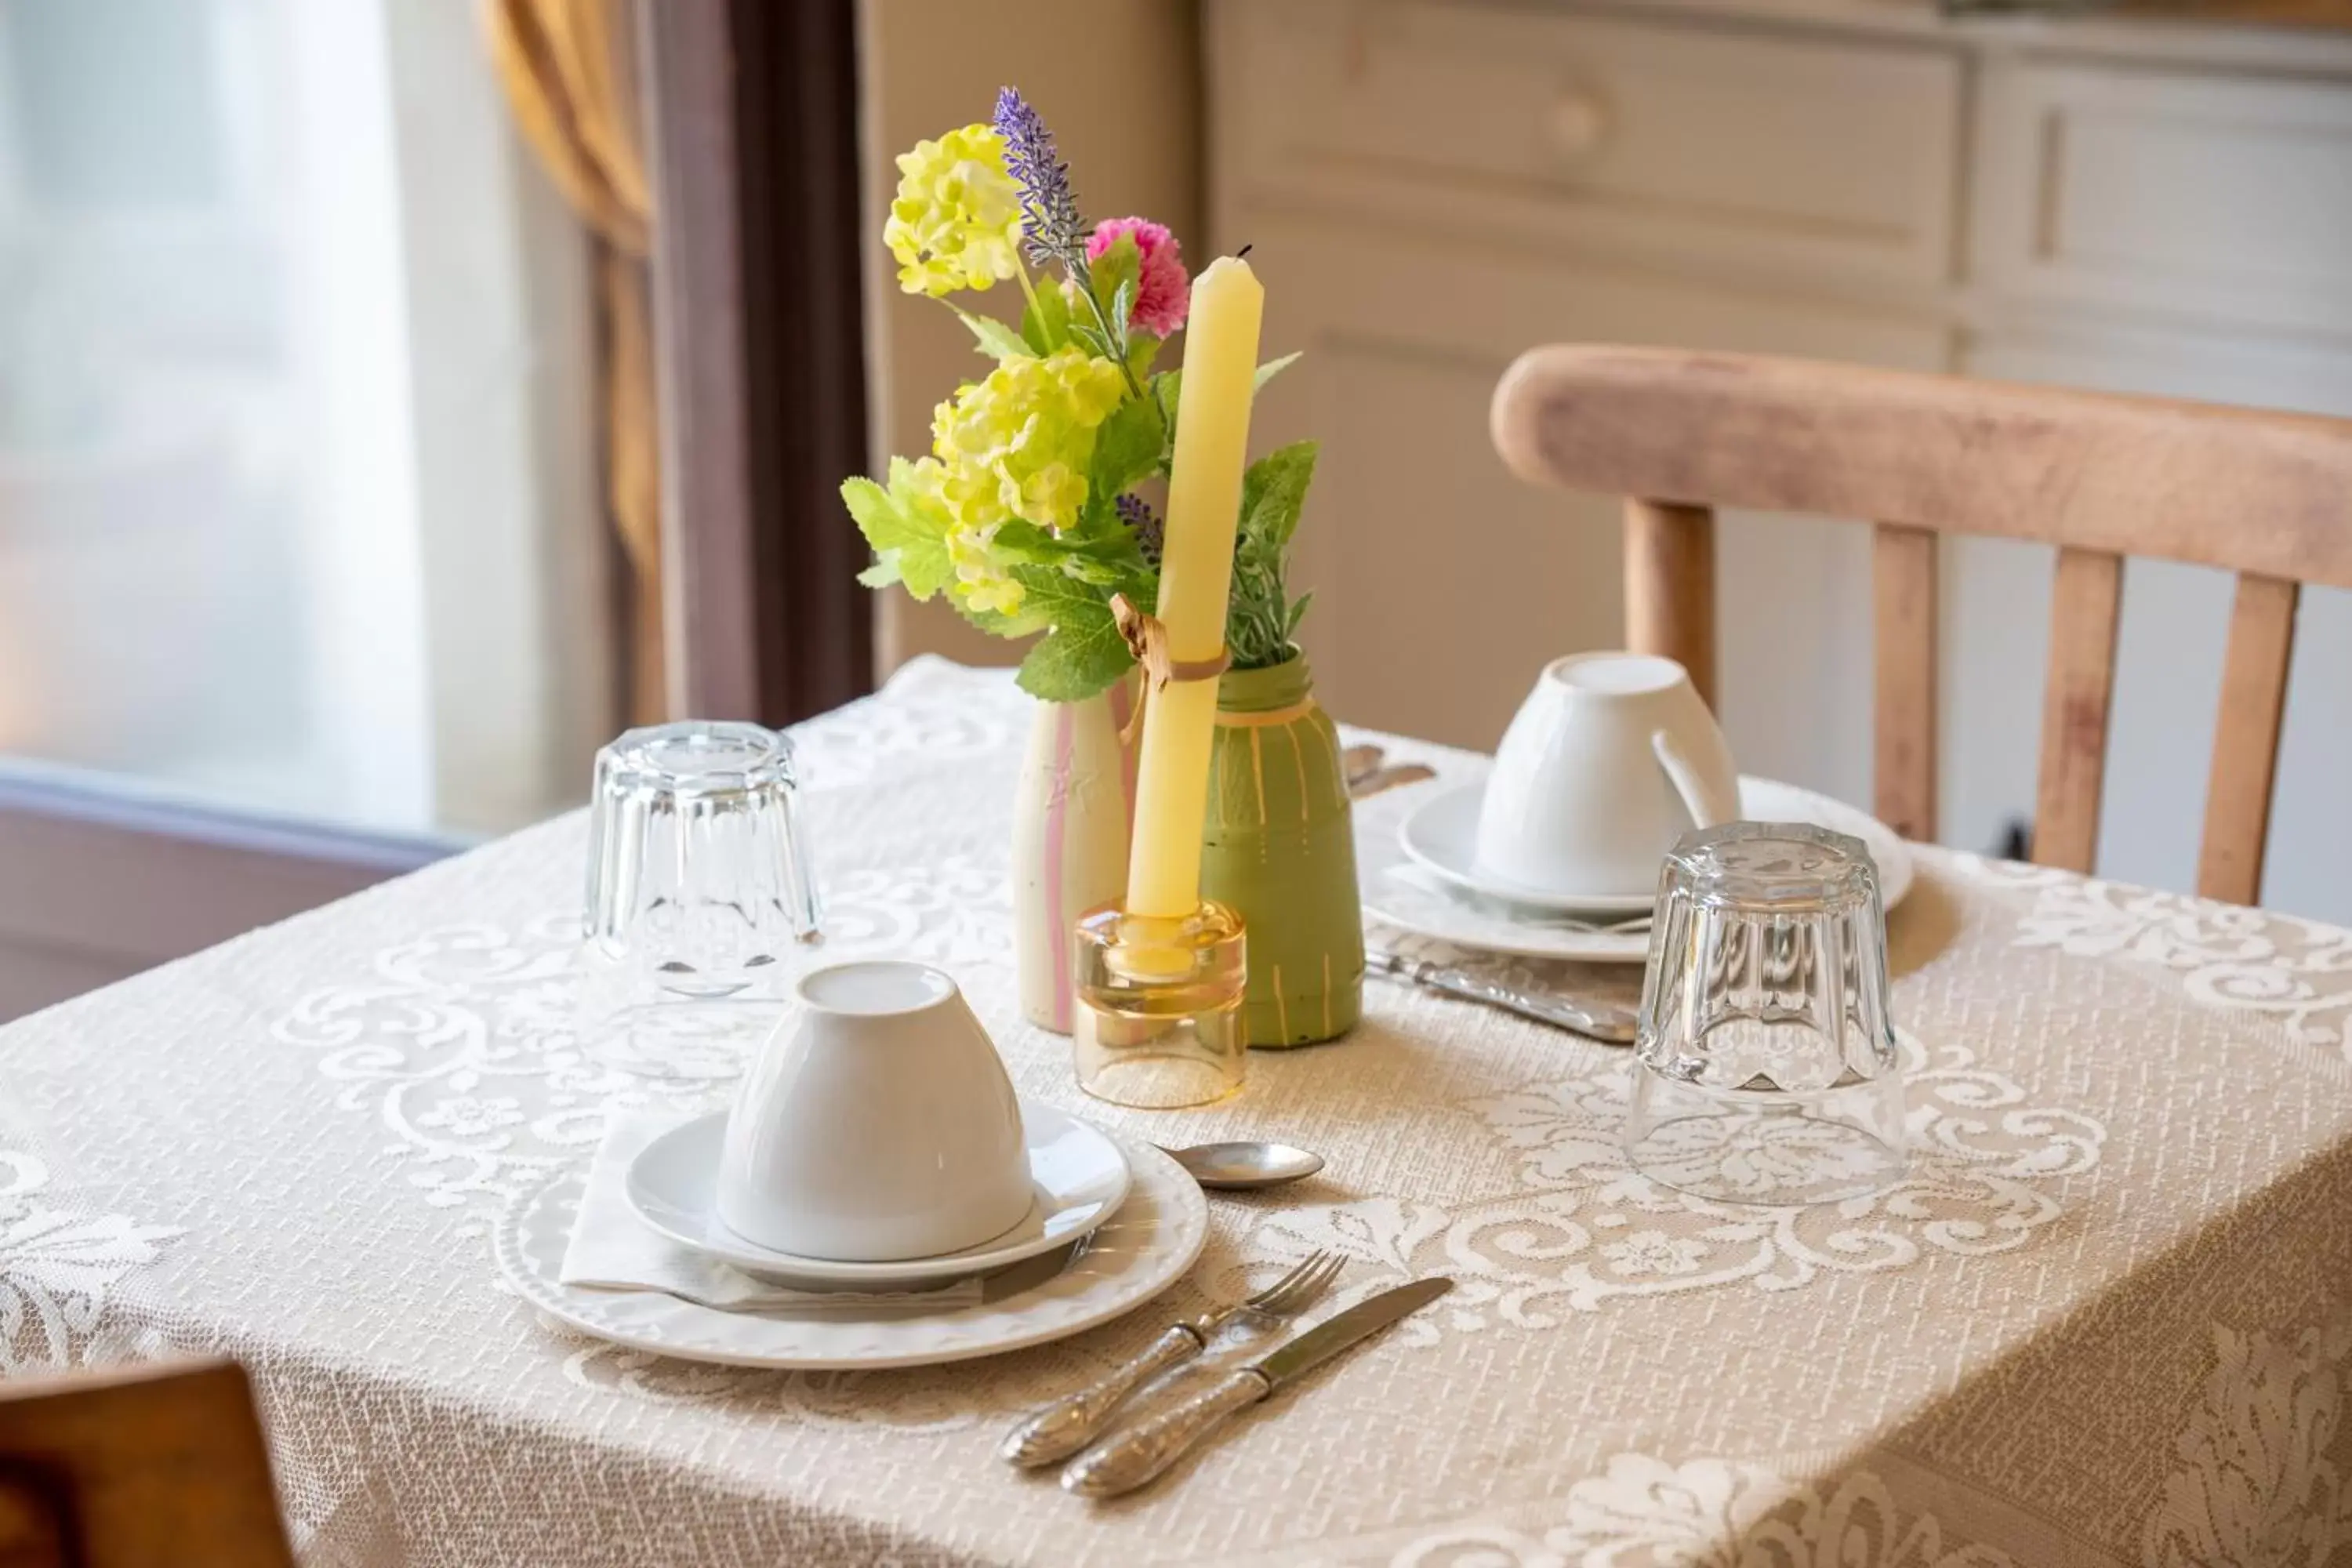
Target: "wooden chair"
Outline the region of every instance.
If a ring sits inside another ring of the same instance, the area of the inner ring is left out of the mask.
[[[246,1374],[231,1362],[132,1366],[0,1385],[0,1568],[291,1568],[292,1559],[283,1531],[263,1436]]]
[[[2089,872],[2096,841],[2124,556],[2133,553],[2231,569],[2238,574],[2197,881],[2201,895],[2251,904],[2258,893],[2300,584],[2352,588],[2352,421],[2004,384],[1784,359],[1594,345],[1559,345],[1524,354],[1499,383],[1492,408],[1493,439],[1508,467],[1523,479],[1625,496],[1628,646],[1679,659],[1711,702],[1715,659],[1714,507],[1824,514],[1874,523],[1876,813],[1911,838],[1933,837],[1937,805],[1937,534],[1951,532],[2045,542],[2059,547],[2032,851],[2038,863]]]

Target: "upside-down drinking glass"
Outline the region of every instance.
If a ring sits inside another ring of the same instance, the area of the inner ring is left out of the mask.
[[[787,738],[752,723],[686,721],[629,731],[600,752],[596,762],[583,959],[582,1022],[598,1058],[638,1071],[667,1076],[714,1077],[739,1072],[768,1026],[819,931],[818,900],[798,817],[793,751]]]
[[[1812,826],[1740,822],[1685,835],[1664,863],[1645,982],[1625,1148],[1633,1167],[1664,1184],[1715,1201],[1777,1205],[1824,1202],[1867,1194],[1898,1180],[1905,1167],[1904,1090],[1889,1011],[1883,910],[1875,865],[1861,840]]]

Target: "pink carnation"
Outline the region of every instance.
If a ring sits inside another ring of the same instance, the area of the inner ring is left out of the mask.
[[[1129,322],[1165,339],[1182,328],[1189,311],[1189,277],[1180,257],[1180,244],[1166,226],[1137,216],[1102,220],[1088,239],[1086,251],[1090,261],[1101,258],[1122,235],[1133,235],[1140,256],[1140,273]]]

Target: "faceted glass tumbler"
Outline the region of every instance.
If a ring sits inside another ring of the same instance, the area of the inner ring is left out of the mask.
[[[583,1026],[599,1058],[637,1071],[691,1077],[726,1076],[739,1070],[770,1026],[819,930],[819,900],[797,810],[793,750],[787,738],[750,722],[684,721],[629,731],[601,751],[596,762],[582,963]]]
[[[1771,1205],[1817,1204],[1867,1194],[1899,1179],[1905,1168],[1904,1089],[1889,1010],[1884,914],[1875,866],[1861,840],[1810,825],[1740,822],[1685,835],[1664,862],[1644,987],[1625,1148],[1633,1168],[1665,1185],[1715,1201]]]

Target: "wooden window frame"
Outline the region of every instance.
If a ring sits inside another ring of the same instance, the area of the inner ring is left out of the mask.
[[[854,581],[868,552],[837,499],[841,479],[862,469],[866,455],[856,60],[856,0],[656,0],[640,6],[656,213],[653,289],[662,428],[666,652],[673,713],[789,723],[870,691],[873,675],[872,596]]]

